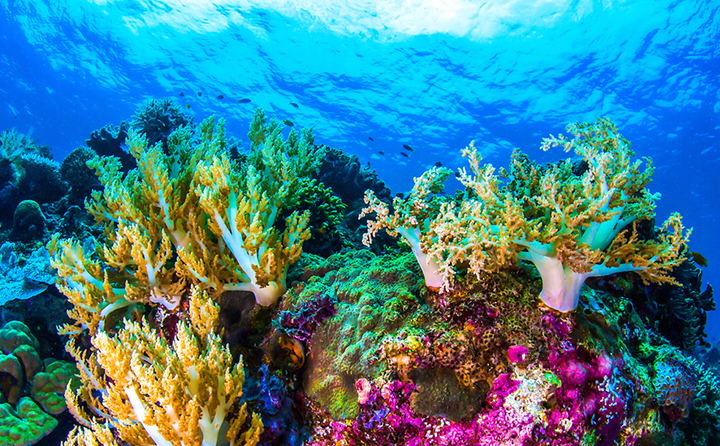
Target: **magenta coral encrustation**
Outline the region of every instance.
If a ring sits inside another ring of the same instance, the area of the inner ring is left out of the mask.
[[[513,345],[508,350],[508,360],[512,363],[522,363],[526,361],[528,353],[529,353],[527,348],[521,345]]]

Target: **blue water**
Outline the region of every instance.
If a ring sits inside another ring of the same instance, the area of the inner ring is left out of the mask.
[[[639,156],[652,156],[657,169],[651,189],[664,195],[657,210],[659,221],[678,210],[694,230],[689,247],[708,258],[705,280],[720,286],[720,201],[716,182],[720,169],[720,1],[541,1],[508,0],[479,2],[469,0],[353,2],[300,0],[290,2],[277,0],[211,2],[198,0],[147,1],[77,0],[55,1],[1,0],[0,11],[0,130],[16,128],[51,146],[58,161],[80,144],[97,128],[127,120],[147,98],[174,97],[197,121],[213,113],[228,119],[228,132],[244,139],[254,108],[260,106],[270,115],[316,129],[317,141],[355,154],[373,166],[394,192],[410,189],[413,178],[438,161],[453,169],[463,164],[460,152],[473,138],[487,161],[505,166],[514,147],[519,147],[539,161],[551,161],[564,155],[560,151],[544,154],[537,149],[543,136],[561,131],[567,122],[611,116]],[[720,317],[713,314],[707,331],[720,337]],[[400,154],[404,143],[416,149],[407,159]]]

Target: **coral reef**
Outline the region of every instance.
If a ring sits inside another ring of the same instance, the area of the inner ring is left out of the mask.
[[[332,190],[313,178],[308,180],[303,180],[297,203],[293,208],[297,210],[307,210],[310,214],[308,225],[311,231],[311,237],[304,245],[304,251],[323,256],[329,256],[340,247],[349,248],[353,246],[352,239],[343,228],[343,224],[347,207],[338,196],[334,194]]]
[[[119,310],[131,312],[144,303],[158,303],[170,310],[178,306],[188,284],[198,284],[218,294],[224,291],[252,291],[261,305],[272,305],[285,290],[285,276],[288,268],[300,255],[302,242],[310,236],[307,227],[308,214],[294,212],[286,218],[283,233],[274,226],[280,211],[286,208],[298,178],[302,175],[303,163],[289,162],[288,156],[305,157],[298,148],[275,137],[266,144],[258,145],[258,165],[265,165],[262,176],[252,164],[241,168],[230,161],[226,153],[223,121],[216,124],[212,118],[203,122],[199,129],[202,135],[201,143],[193,146],[191,129],[183,128],[172,134],[168,145],[174,164],[159,145],[148,147],[147,140],[137,133],[130,133],[129,146],[138,163],[138,168],[123,177],[118,160],[113,158],[96,158],[89,164],[96,170],[103,185],[103,192],[95,191],[87,209],[106,230],[107,242],[102,250],[97,250],[98,261],[76,241],[55,239],[49,246],[56,254],[60,277],[71,286],[63,284],[61,288],[75,306],[72,317],[79,322],[74,328],[66,327],[66,333],[79,333],[89,327],[92,334],[102,330],[108,314]],[[264,123],[257,122],[254,127],[258,135],[265,131]],[[116,271],[111,275],[101,271],[107,268]]]
[[[372,190],[376,197],[387,204],[392,202],[391,191],[369,166],[361,167],[358,157],[354,155],[350,156],[337,149],[324,146],[324,156],[315,178],[333,191],[334,195],[340,198],[347,207],[341,223],[335,226],[334,231],[340,234],[341,243],[344,247],[359,249],[363,247],[362,238],[366,223],[366,219],[358,219],[357,216],[364,204],[363,199],[366,190]],[[382,247],[391,244],[390,238],[383,234],[378,234],[382,239]],[[378,246],[370,248],[379,252]],[[326,256],[330,254],[316,250]],[[338,243],[331,240],[330,243]],[[311,238],[310,244],[314,243]]]
[[[18,196],[21,200],[33,200],[39,203],[51,203],[57,201],[64,196],[67,190],[67,185],[62,179],[60,175],[60,164],[48,158],[33,154],[20,156],[18,163],[20,174],[17,184]]]
[[[118,158],[98,156],[87,161],[102,183],[87,202],[88,211],[104,231],[97,239],[52,239],[49,244],[60,290],[68,297],[70,322],[60,328],[80,374],[80,388],[66,387],[65,399],[80,427],[71,432],[66,445],[168,444],[325,445],[641,446],[651,444],[715,445],[720,414],[720,378],[686,351],[704,340],[705,313],[713,308],[712,287],[702,291],[700,273],[686,262],[688,236],[676,214],[658,229],[653,222],[656,197],[646,189],[653,172],[650,160],[636,161],[628,143],[607,118],[567,126],[573,138],[549,137],[542,147],[560,146],[581,158],[540,166],[516,150],[506,171],[483,164],[473,144],[464,151],[471,169],[457,174],[465,189],[448,196],[442,190],[451,172],[436,166],[417,178],[412,190],[391,200],[389,190],[355,159],[315,143],[311,129],[293,130],[257,110],[249,129],[250,150],[234,156],[222,122],[210,117],[197,127],[185,124],[172,103],[158,101],[148,105],[136,123],[159,120],[158,128],[128,130],[127,145],[137,167],[126,172]],[[57,390],[68,370],[49,361],[35,377],[31,395],[51,413],[57,406]],[[13,248],[0,247],[0,265],[17,276],[19,264]],[[365,243],[375,248],[355,249],[361,225],[366,225]],[[405,241],[401,247],[381,236],[382,230]],[[10,375],[23,369],[10,357],[6,366]],[[25,404],[15,386],[12,400]]]
[[[103,239],[83,245],[77,240],[52,239],[49,244],[59,276],[59,287],[74,307],[68,312],[72,321],[60,330],[71,338],[67,348],[79,364],[83,384],[78,398],[70,390],[65,394],[76,419],[86,427],[74,430],[67,444],[108,443],[114,431],[127,442],[140,445],[152,441],[216,441],[254,445],[262,432],[262,424],[256,415],[248,424],[245,407],[238,404],[244,377],[241,360],[235,361],[216,333],[219,311],[206,292],[219,300],[224,292],[251,291],[261,306],[272,306],[284,291],[286,270],[299,257],[303,241],[309,237],[307,213],[291,212],[283,224],[276,224],[278,216],[299,201],[301,179],[307,178],[318,166],[310,130],[293,131],[284,139],[275,120],[267,121],[259,110],[251,126],[252,151],[241,165],[228,157],[223,121],[205,120],[198,128],[197,136],[190,127],[182,127],[168,136],[167,155],[159,143],[150,148],[145,137],[131,130],[127,146],[139,165],[124,176],[117,158],[97,157],[88,163],[97,173],[103,186],[87,203],[88,210],[105,229]],[[171,371],[178,378],[173,386],[159,386]],[[115,420],[135,420],[130,427]],[[169,421],[176,418],[186,420],[180,425]],[[189,379],[189,392],[180,391]],[[159,403],[169,411],[155,410]]]
[[[474,274],[480,270],[497,269],[517,259],[533,263],[543,279],[543,288],[540,297],[545,304],[560,311],[568,311],[576,308],[580,289],[587,278],[635,270],[645,282],[678,284],[669,272],[684,260],[681,250],[687,239],[679,215],[673,213],[655,239],[639,240],[634,221],[653,217],[656,198],[645,187],[654,172],[648,159],[648,168],[641,170],[641,161],[633,162],[629,142],[619,135],[613,123],[605,117],[596,122],[571,124],[566,128],[575,137],[569,141],[562,135],[544,140],[542,149],[558,145],[581,156],[588,166],[582,175],[576,175],[567,161],[540,172],[518,152],[513,155],[510,172],[501,172],[501,177],[507,176],[510,180],[504,187],[490,165],[480,166],[480,158],[472,145],[463,152],[469,159],[474,176],[461,172],[460,181],[468,188],[469,196],[458,205],[450,203],[444,207],[428,235],[435,243],[431,255],[441,266],[441,272],[446,282],[451,283],[454,272],[451,268],[467,259]]]
[[[280,325],[299,340],[308,339],[308,333],[315,332],[306,343],[311,354],[306,358],[303,386],[308,396],[318,400],[335,418],[353,418],[357,413],[357,397],[355,393],[355,381],[361,377],[372,378],[379,376],[387,370],[388,365],[374,359],[380,356],[382,346],[394,336],[400,336],[396,331],[407,321],[421,320],[424,315],[412,311],[419,290],[417,280],[419,273],[414,267],[411,254],[396,259],[376,257],[367,251],[350,251],[332,257],[315,269],[320,275],[290,290],[284,299],[282,309],[291,313],[282,313]],[[323,318],[324,323],[303,322],[303,315],[315,318],[319,311],[326,316],[334,311],[333,317]],[[337,300],[336,309],[320,310],[332,300]],[[402,332],[406,334],[413,331],[411,324]],[[296,308],[290,307],[295,301],[300,305]],[[320,307],[312,312],[312,307]],[[338,265],[347,265],[338,269]]]
[[[717,445],[720,440],[720,430],[716,427],[720,426],[720,375],[702,363],[691,360],[688,364],[697,377],[697,383],[695,387],[696,395],[690,407],[689,417],[681,423],[679,427],[685,435],[687,444],[701,446]]]
[[[693,261],[686,260],[672,270],[670,274],[680,286],[669,284],[655,284],[643,285],[639,277],[632,275],[620,275],[591,279],[591,286],[618,296],[627,296],[632,301],[645,324],[668,339],[673,344],[687,351],[691,351],[697,346],[704,346],[706,335],[705,330],[707,319],[707,312],[715,309],[715,302],[713,296],[713,288],[710,283],[702,290],[702,271]],[[644,233],[649,233],[652,229],[652,221],[647,221],[639,230]]]
[[[358,209],[362,208],[363,198],[366,190],[372,190],[379,199],[387,202],[391,201],[391,192],[372,169],[361,166],[358,157],[354,155],[347,155],[337,148],[324,147],[325,154],[317,174],[317,179],[333,190],[350,209]],[[354,212],[353,216],[358,215]]]
[[[648,321],[653,321],[657,324],[656,329],[675,345],[687,350],[691,350],[697,345],[703,343],[706,336],[704,330],[707,320],[707,312],[716,308],[713,296],[713,287],[709,284],[702,291],[702,272],[693,262],[685,261],[673,271],[673,275],[681,286],[673,286],[665,284],[650,287],[645,296],[639,295],[639,307],[647,310],[646,317]]]
[[[38,145],[36,141],[14,130],[9,130],[0,134],[0,204],[3,208],[14,209],[22,200],[31,200],[41,203],[51,203],[59,200],[64,194],[67,187],[60,177],[58,163],[53,161],[49,147]],[[12,216],[11,212],[0,213],[0,223],[8,223]]]
[[[380,230],[384,229],[392,236],[401,236],[403,241],[410,246],[423,271],[426,286],[432,288],[438,288],[444,285],[446,279],[440,272],[440,268],[435,259],[428,257],[429,246],[427,241],[423,242],[420,237],[428,233],[433,220],[439,217],[443,200],[437,196],[443,192],[445,182],[451,173],[449,169],[434,167],[419,178],[414,178],[414,186],[405,199],[397,196],[393,200],[393,212],[391,216],[389,206],[378,198],[371,189],[367,191],[364,200],[367,206],[360,213],[359,220],[371,213],[376,213],[375,220],[368,220],[367,224],[368,230],[363,239],[363,244],[367,246],[372,245],[372,240]]]
[[[417,288],[420,271],[410,254],[405,254],[405,267],[391,267],[390,258],[367,258],[357,262],[348,262],[349,255],[339,256],[317,270],[320,275],[291,290],[283,304],[298,308],[294,314],[308,313],[319,294],[330,293],[338,298],[338,312],[313,329],[307,344],[311,354],[304,368],[303,394],[312,428],[309,445],[372,443],[386,445],[476,444],[635,445],[642,438],[669,436],[676,445],[689,440],[685,428],[698,396],[700,375],[694,361],[646,328],[628,300],[587,289],[580,297],[587,309],[564,316],[533,304],[537,289],[522,275],[487,274],[471,284],[464,282],[450,295]],[[397,274],[407,269],[414,271],[416,287],[408,289],[416,297],[403,299],[406,307],[390,325],[387,318],[396,313],[390,304],[396,292],[376,281],[388,280],[402,287],[409,282]],[[717,409],[706,409],[704,418],[717,413]],[[385,296],[387,306],[376,300],[372,296]],[[385,265],[381,274],[377,265]]]
[[[38,144],[39,139],[34,139],[13,129],[3,131],[0,135],[0,154],[2,157],[13,161],[22,155],[27,154],[34,154],[46,158],[52,158],[49,146],[43,146]]]

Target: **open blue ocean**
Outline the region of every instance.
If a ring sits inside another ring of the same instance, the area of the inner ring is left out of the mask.
[[[540,149],[542,138],[565,132],[568,123],[611,117],[638,157],[650,157],[656,170],[649,191],[661,194],[656,211],[658,225],[674,212],[682,214],[684,226],[693,228],[688,248],[706,259],[702,286],[720,283],[720,1],[680,0],[388,0],[384,1],[246,0],[0,0],[0,132],[15,129],[49,148],[58,163],[102,127],[128,121],[148,100],[169,98],[197,124],[210,115],[226,119],[226,133],[248,149],[247,131],[257,106],[289,128],[313,127],[316,142],[358,156],[361,166],[373,169],[394,194],[411,190],[414,178],[440,164],[455,171],[468,164],[460,152],[473,141],[484,162],[507,167],[516,147],[541,164],[568,157],[560,147],[545,152]],[[720,311],[711,311],[706,326],[709,342],[720,339]],[[447,184],[450,192],[462,186],[452,174]],[[8,217],[15,209],[0,209]]]

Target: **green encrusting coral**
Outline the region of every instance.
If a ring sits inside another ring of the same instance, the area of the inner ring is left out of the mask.
[[[412,252],[406,252],[377,256],[368,251],[349,251],[304,267],[306,281],[297,285],[286,294],[280,309],[291,310],[320,295],[333,295],[337,300],[337,313],[318,328],[308,345],[309,355],[305,365],[304,386],[309,397],[317,399],[335,419],[351,419],[358,414],[356,383],[359,378],[389,380],[394,375],[424,383],[417,399],[419,411],[435,415],[449,412],[442,407],[450,400],[468,399],[449,414],[451,418],[463,419],[479,406],[495,376],[492,364],[505,362],[502,351],[491,352],[495,342],[501,334],[504,345],[525,343],[531,345],[545,334],[527,315],[537,311],[536,300],[537,287],[524,285],[523,281],[510,274],[487,275],[487,281],[477,283],[474,290],[454,293],[445,298],[423,287],[423,275]]]
[[[68,384],[77,374],[76,364],[50,358],[40,359],[40,343],[28,326],[18,320],[5,323],[0,329],[0,443],[4,446],[29,446],[36,443],[45,437],[58,426],[58,422],[52,415],[59,415],[68,409],[63,395]]]
[[[351,251],[347,253],[335,255],[313,267],[305,267],[306,275],[312,274],[313,269],[318,273],[286,293],[281,309],[291,309],[318,295],[331,294],[337,298],[337,313],[319,327],[308,346],[311,353],[306,360],[306,373],[304,379],[304,386],[308,395],[318,400],[337,419],[354,418],[357,414],[357,394],[354,383],[361,377],[376,377],[387,375],[390,371],[387,365],[380,361],[381,347],[402,329],[407,333],[418,331],[427,321],[429,308],[422,306],[420,302],[423,285],[415,257],[408,253],[393,257],[385,256],[376,257],[370,251]]]
[[[330,418],[349,428],[344,437],[350,444],[359,441],[356,422],[369,410],[364,393],[374,386],[383,389],[399,381],[413,385],[415,390],[408,400],[412,412],[426,421],[444,419],[450,423],[474,421],[487,438],[493,438],[497,417],[518,417],[508,429],[536,429],[554,436],[576,435],[580,442],[567,444],[599,445],[614,437],[618,445],[633,445],[641,439],[668,438],[693,444],[708,444],[691,438],[708,436],[707,426],[718,414],[717,396],[709,377],[696,362],[647,328],[628,299],[585,286],[581,294],[582,310],[563,315],[537,304],[537,294],[542,284],[535,272],[518,269],[461,278],[451,292],[441,293],[425,288],[422,273],[411,251],[376,256],[367,251],[351,251],[325,259],[304,257],[299,263],[305,275],[286,295],[279,309],[294,311],[318,297],[331,296],[337,300],[336,313],[321,323],[307,343],[308,355],[302,372],[303,392],[310,402],[311,417],[324,426]],[[505,396],[498,392],[498,382],[509,379],[516,390]],[[313,444],[327,444],[317,425]],[[593,408],[579,409],[589,401],[595,401]]]

